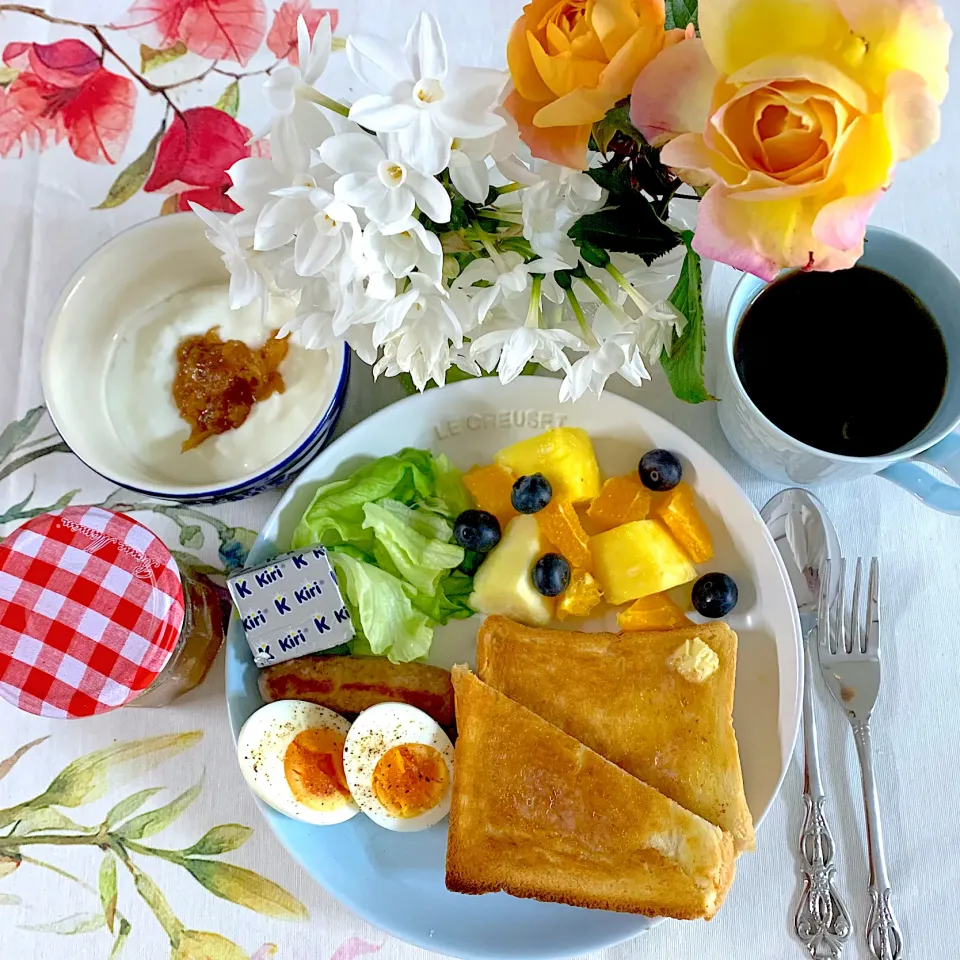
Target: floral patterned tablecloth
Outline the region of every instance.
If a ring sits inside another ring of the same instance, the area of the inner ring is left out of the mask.
[[[0,281],[0,521],[4,534],[28,517],[68,503],[96,503],[133,513],[160,533],[181,562],[215,574],[240,565],[277,497],[271,494],[214,509],[146,502],[101,480],[72,456],[44,415],[38,360],[48,314],[70,273],[101,243],[138,220],[184,208],[190,200],[226,211],[224,170],[249,151],[249,134],[264,120],[260,75],[293,52],[297,12],[314,25],[321,13],[300,0],[63,0],[36,6],[0,2]],[[79,960],[120,956],[180,960],[350,960],[363,954],[408,958],[425,953],[394,940],[355,917],[313,882],[267,831],[238,773],[224,706],[222,657],[205,686],[163,710],[127,710],[82,721],[55,722],[29,717],[0,702],[0,957],[49,958],[68,951]],[[891,864],[910,956],[952,957],[960,944],[960,920],[951,899],[960,881],[960,837],[952,772],[960,766],[956,606],[960,581],[960,521],[934,514],[878,479],[823,492],[850,553],[881,553],[886,570],[889,650],[877,740]],[[738,882],[726,907],[711,925],[666,923],[644,938],[607,952],[609,956],[786,958],[801,955],[789,932],[797,886],[792,856],[801,816],[799,768],[795,763],[758,839],[759,851],[740,862]],[[954,159],[960,144],[959,113],[949,99],[944,112],[944,143],[906,168],[874,219],[921,239],[958,269],[960,250],[950,226],[960,214]],[[841,717],[824,701],[821,719],[842,871],[840,884],[858,924],[865,918],[865,867],[855,762]],[[449,4],[428,0],[460,61],[502,66],[505,36],[520,3]],[[713,409],[679,406],[661,384],[628,393],[677,422],[722,459],[759,506],[775,489],[736,460],[719,433]],[[413,15],[405,4],[350,0],[332,14],[339,35],[362,28],[398,38]],[[342,430],[403,393],[396,382],[373,383],[368,370],[356,364]],[[735,278],[725,269],[715,273],[706,301],[714,322]],[[330,67],[330,93],[351,99],[357,92],[341,54]],[[907,341],[891,344],[890,369],[877,375],[894,378]],[[960,0],[947,0],[947,18],[960,18]],[[859,943],[847,955],[867,956]]]

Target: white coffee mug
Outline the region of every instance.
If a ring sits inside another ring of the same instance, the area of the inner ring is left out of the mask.
[[[925,462],[942,470],[950,479],[960,484],[960,339],[960,280],[942,261],[919,244],[895,232],[873,227],[867,229],[864,257],[858,262],[890,275],[911,289],[930,311],[943,333],[948,352],[948,380],[943,400],[933,419],[918,436],[897,450],[879,456],[853,457],[820,450],[789,436],[766,417],[747,395],[734,364],[734,341],[741,318],[768,283],[746,274],[734,290],[725,318],[719,379],[717,386],[719,420],[725,436],[739,455],[764,475],[779,482],[801,485],[856,479],[876,473],[902,487],[935,509],[960,516],[960,487],[939,481],[915,462]]]

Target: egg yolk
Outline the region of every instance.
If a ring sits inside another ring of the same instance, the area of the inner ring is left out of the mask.
[[[295,799],[306,806],[316,810],[327,810],[339,807],[352,796],[346,782],[343,764],[344,734],[328,728],[311,728],[297,734],[287,747],[284,756],[284,771],[286,779]]]
[[[431,745],[414,743],[395,746],[386,752],[379,760],[374,770],[372,783],[374,796],[390,815],[400,818],[412,818],[422,814],[438,805],[444,797],[449,778],[448,767],[441,753]]]

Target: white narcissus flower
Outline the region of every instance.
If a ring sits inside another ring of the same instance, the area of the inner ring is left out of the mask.
[[[569,262],[577,262],[579,255],[567,232],[582,216],[600,210],[605,200],[606,193],[588,174],[551,164],[539,164],[535,170],[542,178],[540,182],[521,192],[523,235],[540,256],[557,256]]]
[[[443,254],[439,237],[429,231],[415,218],[410,217],[385,226],[371,222],[364,230],[364,241],[368,257],[373,264],[376,272],[389,274],[393,278],[399,279],[407,276],[416,270],[429,277],[439,287],[442,277]]]
[[[332,196],[334,174],[324,164],[314,164],[310,169],[301,173],[293,184],[287,177],[280,186],[273,186],[260,206],[253,235],[255,250],[271,250],[292,242],[302,226],[317,213],[318,205]],[[265,170],[258,168],[241,168],[236,202],[244,207],[244,213],[237,215],[240,219],[255,209],[263,194],[266,184],[273,181]],[[250,201],[249,208],[241,203],[241,198]]]
[[[616,318],[604,305],[597,308],[591,328],[599,339],[618,338],[618,342],[629,342],[642,358],[643,362],[651,367],[657,364],[664,349],[669,352],[673,342],[674,333],[681,335],[687,322],[683,314],[666,299],[654,304],[638,317],[629,316],[628,322],[623,323],[623,314]]]
[[[190,206],[193,211],[207,226],[206,237],[222,254],[222,259],[230,274],[229,291],[229,300],[231,309],[237,309],[247,305],[265,294],[266,288],[263,278],[251,261],[255,255],[252,250],[245,246],[232,225],[232,218],[222,217],[192,202]]]
[[[459,319],[464,313],[460,295],[454,290],[450,295],[423,285],[419,296],[411,304],[400,326],[383,344],[383,355],[374,368],[374,377],[384,373],[391,377],[401,372],[409,373],[417,389],[422,391],[431,378],[439,385],[443,385],[447,369],[454,362],[462,369],[480,374],[477,365],[461,355],[464,330]]]
[[[581,342],[578,337],[567,331],[559,329],[543,329],[524,325],[518,328],[499,330],[484,334],[472,342],[470,354],[487,372],[496,369],[502,383],[507,384],[521,374],[527,363],[532,362],[537,363],[551,370],[569,370],[570,362],[563,352],[565,348],[578,349]]]
[[[363,133],[344,133],[328,138],[320,147],[321,159],[340,175],[334,186],[334,193],[341,200],[363,210],[370,219],[381,224],[391,224],[410,218],[416,205],[432,220],[438,223],[449,222],[451,211],[450,197],[439,181],[416,170],[398,157],[389,139],[386,148],[375,138]]]
[[[403,51],[374,35],[352,35],[347,40],[347,57],[355,73],[372,87],[383,92],[361,98],[350,108],[350,118],[368,129],[397,134],[400,156],[424,174],[437,175],[449,165],[451,145],[453,138],[471,140],[493,134],[504,125],[504,119],[495,112],[505,80],[503,71],[475,68],[459,68],[448,77],[447,49],[438,24],[430,14],[421,13],[409,32]]]
[[[523,256],[513,251],[507,251],[494,257],[480,257],[470,262],[463,270],[453,284],[455,289],[461,290],[468,295],[478,323],[482,323],[491,309],[505,297],[515,296],[527,292],[534,274],[552,275],[554,271],[570,268],[568,264],[556,258],[535,260],[525,263]],[[480,287],[474,286],[478,283],[486,284]]]
[[[634,386],[640,386],[643,381],[650,379],[634,340],[633,332],[621,331],[600,343],[573,363],[561,385],[559,396],[561,401],[576,401],[589,392],[600,396],[609,377],[617,372]]]
[[[292,175],[309,166],[311,150],[333,133],[333,127],[317,105],[316,83],[326,68],[330,56],[332,35],[330,16],[321,18],[312,40],[302,15],[297,21],[299,65],[284,64],[271,71],[263,87],[266,98],[275,115],[267,130],[257,133],[255,140],[269,132],[274,162],[281,170]]]

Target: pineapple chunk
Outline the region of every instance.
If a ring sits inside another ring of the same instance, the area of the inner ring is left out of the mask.
[[[591,440],[585,430],[578,428],[560,427],[502,449],[495,457],[496,462],[517,476],[529,475],[540,472],[549,480],[555,497],[561,497],[575,503],[590,501],[599,494],[601,487],[600,472]]]
[[[615,605],[664,591],[697,578],[697,572],[687,556],[662,525],[653,520],[642,520],[625,524],[591,538],[591,548],[594,556],[595,572],[607,601]]]
[[[691,622],[678,605],[665,593],[649,595],[636,601],[629,607],[618,614],[618,624],[622,630],[667,630],[689,625]]]
[[[474,577],[474,589],[468,604],[475,610],[490,615],[502,615],[529,625],[541,626],[551,622],[555,601],[541,595],[532,584],[532,568],[543,552],[538,525],[534,515],[520,515],[510,521],[500,542],[489,554]]]

